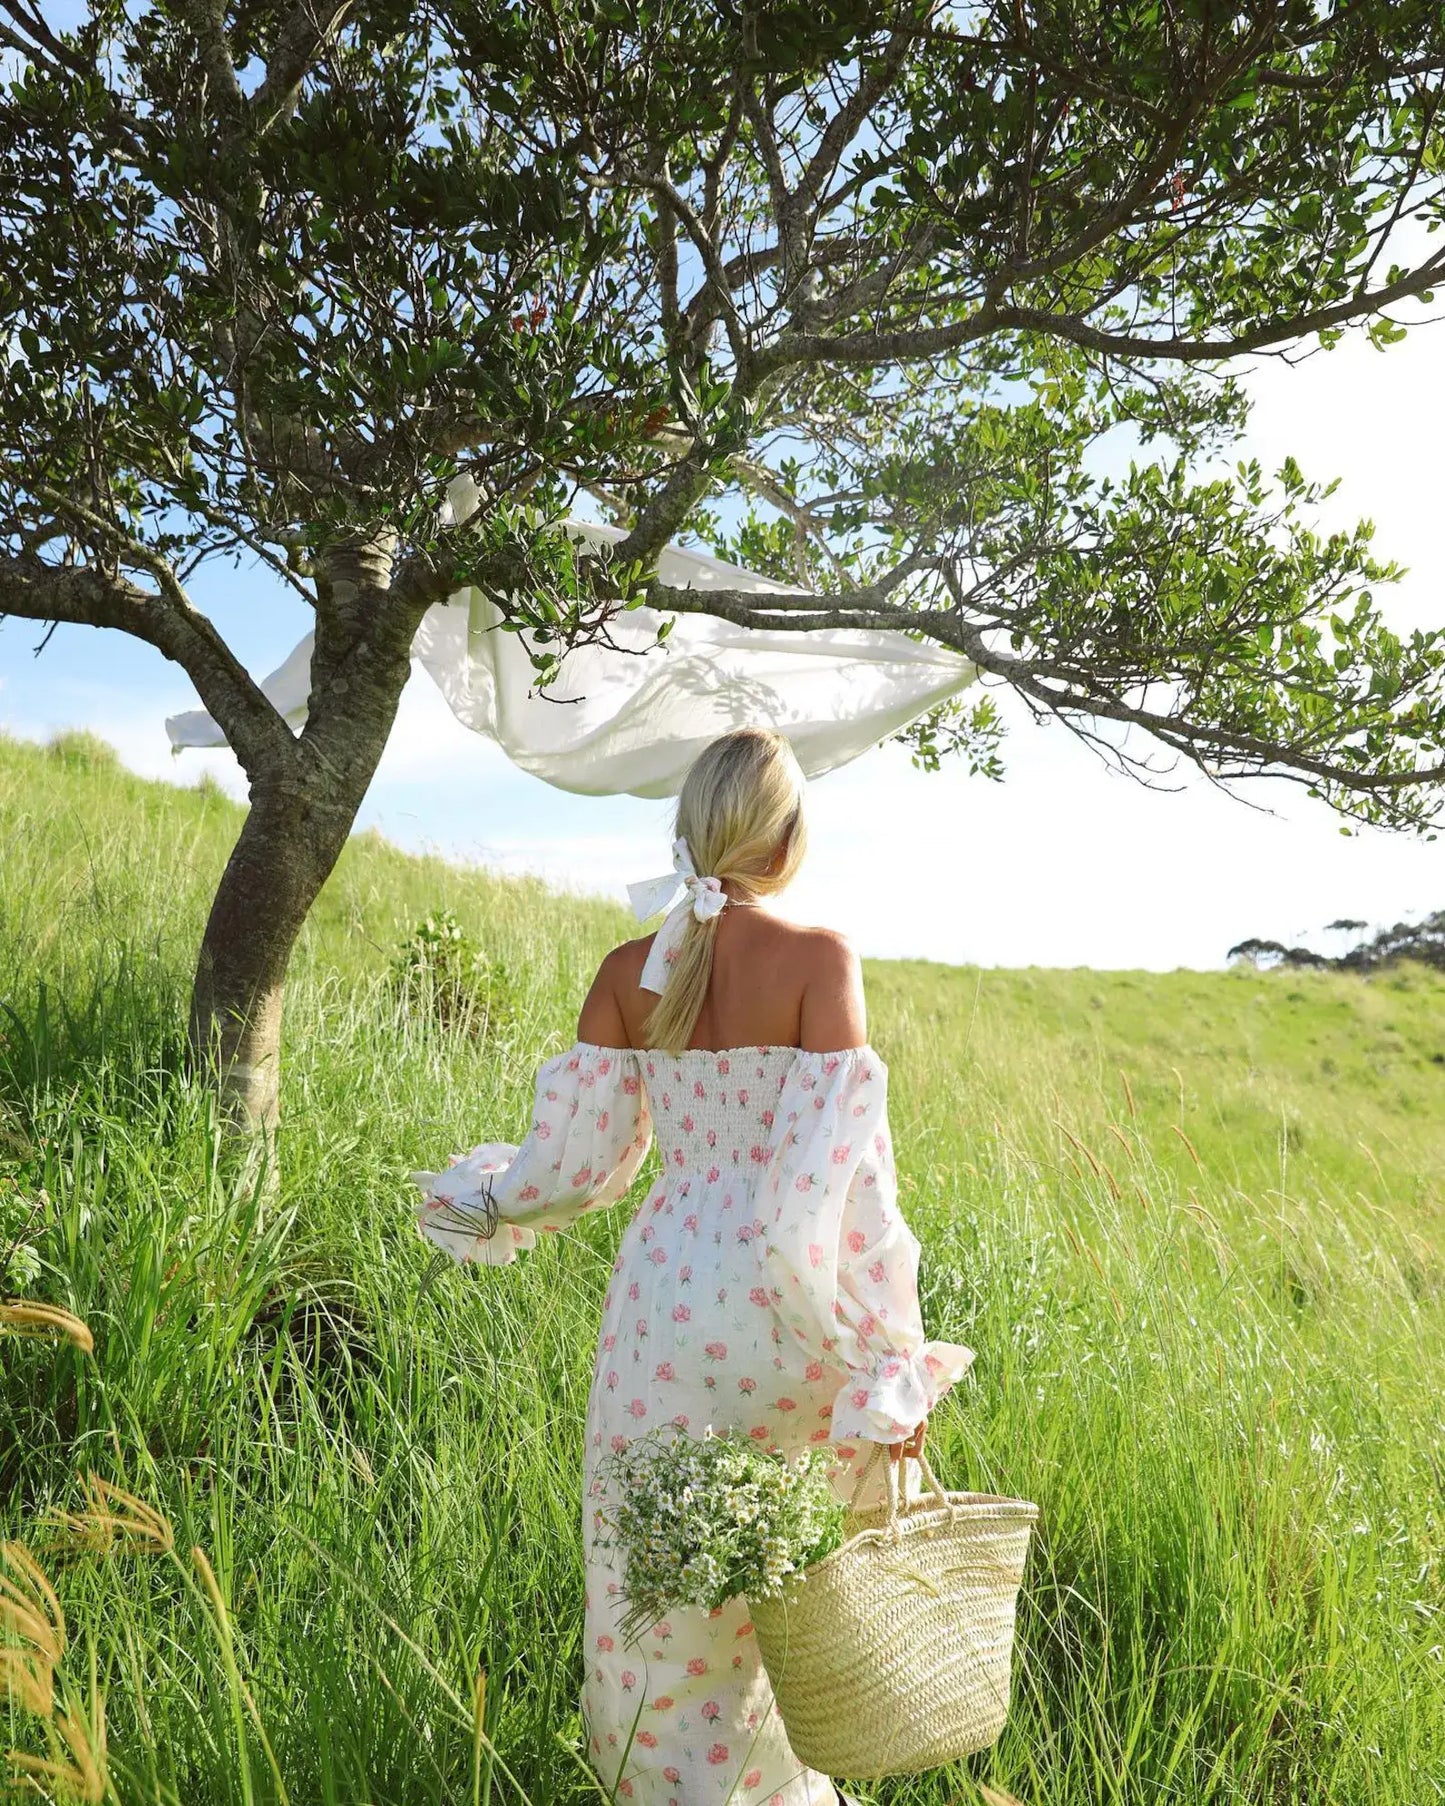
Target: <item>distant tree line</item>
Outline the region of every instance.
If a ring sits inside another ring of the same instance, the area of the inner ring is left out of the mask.
[[[1360,939],[1342,955],[1330,956],[1304,946],[1289,947],[1274,940],[1248,938],[1230,948],[1228,959],[1249,961],[1263,970],[1280,967],[1370,971],[1409,960],[1445,971],[1445,911],[1438,911],[1415,923],[1400,922]],[[1344,917],[1327,925],[1326,932],[1360,934],[1369,924]]]

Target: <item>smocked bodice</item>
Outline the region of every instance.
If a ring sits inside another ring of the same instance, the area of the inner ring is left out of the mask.
[[[767,1164],[777,1100],[799,1056],[795,1047],[754,1046],[721,1050],[692,1050],[677,1054],[645,1049],[638,1056],[664,1170],[686,1169],[713,1179],[730,1168],[755,1170]]]

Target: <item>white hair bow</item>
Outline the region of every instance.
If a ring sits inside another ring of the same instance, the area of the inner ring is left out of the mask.
[[[678,838],[673,844],[674,871],[656,878],[627,885],[629,898],[639,922],[666,910],[667,916],[657,933],[640,977],[640,988],[661,993],[690,916],[703,922],[718,916],[730,901],[717,877],[697,874],[686,839]]]

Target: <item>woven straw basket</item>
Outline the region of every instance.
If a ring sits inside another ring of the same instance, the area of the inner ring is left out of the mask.
[[[871,1778],[932,1768],[993,1744],[1008,1712],[1016,1601],[1037,1506],[1021,1500],[945,1491],[922,1455],[918,1462],[934,1498],[899,1503],[900,1463],[887,1462],[887,1505],[849,1518],[849,1539],[787,1586],[781,1597],[749,1602],[750,1615],[788,1739],[799,1761],[826,1774]],[[876,1454],[860,1475],[855,1501]]]

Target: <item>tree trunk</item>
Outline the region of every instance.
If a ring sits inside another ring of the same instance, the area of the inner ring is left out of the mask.
[[[191,1004],[190,1043],[194,1060],[213,1071],[226,1119],[233,1128],[268,1140],[278,1121],[282,1006],[287,966],[307,915],[340,856],[388,739],[409,669],[410,641],[423,606],[385,608],[386,548],[366,544],[334,557],[328,576],[328,606],[319,612],[307,727],[294,743],[294,754],[252,774],[250,811],[221,879],[202,940]]]
[[[226,1118],[233,1128],[269,1136],[278,1120],[281,1017],[285,978],[292,951],[311,907],[345,844],[366,786],[341,785],[315,767],[306,782],[297,774],[278,782],[253,784],[251,808],[220,882],[200,948],[190,1011],[190,1041],[193,1058],[213,1071]]]

